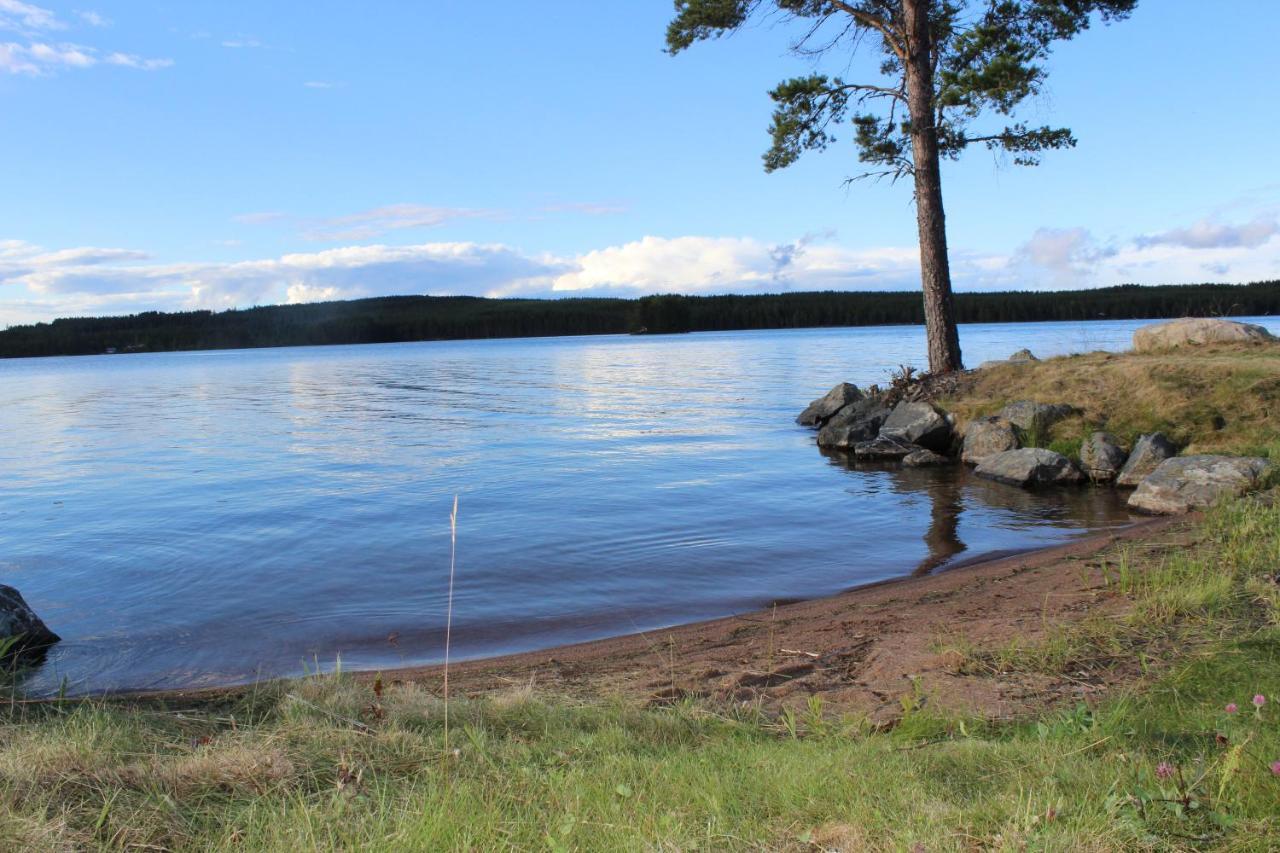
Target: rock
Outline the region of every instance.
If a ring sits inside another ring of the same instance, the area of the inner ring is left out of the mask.
[[[1184,318],[1173,321],[1145,326],[1136,330],[1133,336],[1133,349],[1138,352],[1169,349],[1185,345],[1200,345],[1210,343],[1255,342],[1276,340],[1263,326],[1213,318]]]
[[[952,459],[927,449],[920,448],[909,453],[902,459],[902,463],[905,467],[918,468],[939,466],[949,464]]]
[[[818,427],[847,405],[863,398],[863,394],[856,386],[849,383],[841,383],[835,387],[824,396],[813,401],[796,419],[797,423],[806,426]]]
[[[28,654],[42,650],[59,641],[60,637],[49,629],[45,624],[31,609],[17,590],[7,585],[0,585],[0,639],[15,637],[19,638],[8,651],[9,656]]]
[[[881,427],[880,435],[891,437],[935,451],[945,451],[950,443],[952,428],[951,423],[945,415],[930,403],[924,402],[904,402],[897,405]]]
[[[890,412],[877,398],[867,397],[848,405],[832,416],[820,430],[817,437],[818,446],[844,449],[848,449],[858,443],[875,439]]]
[[[883,433],[874,440],[856,443],[853,448],[853,452],[856,458],[867,460],[886,460],[901,459],[922,448],[904,439],[891,435],[887,435]]]
[[[1127,453],[1120,444],[1119,440],[1106,432],[1095,432],[1081,445],[1080,456],[1081,465],[1087,475],[1095,482],[1106,483],[1114,480],[1128,457]]]
[[[1025,364],[1040,361],[1029,349],[1024,348],[1014,353],[1006,360],[991,360],[983,362],[978,366],[977,370],[982,370],[1002,365],[1013,364]]]
[[[1118,486],[1133,487],[1137,486],[1165,460],[1176,456],[1177,450],[1173,443],[1159,432],[1140,436],[1115,481]]]
[[[1209,455],[1194,455],[1167,459],[1152,473],[1144,479],[1128,500],[1129,507],[1142,512],[1158,514],[1175,514],[1212,505],[1223,497],[1237,496],[1258,488],[1271,467],[1267,460],[1256,457],[1233,457]]]
[[[975,419],[966,427],[961,458],[966,463],[976,465],[988,456],[1020,448],[1020,444],[1015,428],[1011,422],[999,417],[993,416]]]
[[[1059,421],[1073,414],[1075,410],[1072,406],[1061,404],[1047,404],[1024,400],[1008,404],[999,412],[999,416],[1010,422],[1015,426],[1027,433],[1043,433]]]
[[[1080,483],[1084,476],[1073,462],[1061,454],[1041,448],[1024,448],[996,454],[985,458],[974,471],[978,476],[1022,487]]]

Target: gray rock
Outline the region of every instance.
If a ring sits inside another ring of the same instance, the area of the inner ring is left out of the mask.
[[[1081,483],[1083,476],[1073,461],[1056,452],[1039,448],[1023,448],[992,455],[983,460],[975,470],[977,476],[1023,487]]]
[[[939,466],[949,464],[952,459],[929,450],[921,448],[913,451],[901,459],[904,467],[918,468]]]
[[[993,416],[975,419],[966,427],[961,457],[965,463],[976,465],[988,456],[1020,448],[1020,444],[1016,431],[1012,423],[1002,418]]]
[[[801,425],[816,427],[820,426],[827,420],[847,405],[862,399],[863,394],[856,386],[849,383],[841,383],[822,397],[815,400],[797,417],[796,422]]]
[[[1024,348],[1014,353],[1006,360],[991,360],[982,362],[977,369],[982,370],[998,366],[1012,364],[1016,365],[1021,364],[1025,364],[1040,361],[1029,349]]]
[[[1177,449],[1171,441],[1160,432],[1140,436],[1115,481],[1118,486],[1133,487],[1137,486],[1165,460],[1176,456]]]
[[[880,435],[891,437],[935,451],[945,451],[950,444],[952,425],[948,418],[932,404],[925,402],[904,402],[897,405],[881,427]]]
[[[0,585],[0,638],[19,638],[8,651],[9,656],[37,652],[59,641],[60,637],[49,629],[45,624],[32,610],[17,590],[7,585]]]
[[[999,412],[999,416],[1010,422],[1015,426],[1027,433],[1043,433],[1059,421],[1073,414],[1075,410],[1072,406],[1061,404],[1047,404],[1024,400],[1008,404]]]
[[[818,446],[842,449],[848,449],[860,442],[873,440],[879,433],[881,427],[890,413],[877,398],[867,397],[848,405],[832,416],[820,430],[817,437]]]
[[[1212,505],[1222,498],[1240,495],[1258,488],[1271,467],[1267,460],[1255,457],[1232,457],[1209,455],[1195,455],[1168,459],[1162,462],[1156,470],[1144,479],[1129,499],[1129,506],[1138,511],[1157,514],[1175,514]]]
[[[1116,437],[1104,432],[1095,432],[1081,445],[1080,456],[1081,465],[1087,475],[1095,482],[1106,483],[1114,480],[1129,456]]]
[[[1186,345],[1200,345],[1210,343],[1256,342],[1275,341],[1274,336],[1262,326],[1214,318],[1184,318],[1168,322],[1141,327],[1133,334],[1133,349],[1138,352],[1158,351]]]
[[[888,460],[901,459],[922,448],[904,439],[891,435],[887,435],[883,433],[874,440],[857,443],[853,448],[853,452],[856,458],[867,460]]]

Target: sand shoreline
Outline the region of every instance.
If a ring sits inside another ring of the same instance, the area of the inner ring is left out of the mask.
[[[1002,717],[1028,710],[1059,688],[1040,679],[976,677],[956,672],[948,662],[947,639],[980,644],[999,643],[1013,637],[1034,638],[1052,625],[1116,605],[1096,564],[1126,544],[1142,542],[1149,557],[1165,547],[1186,547],[1193,535],[1192,517],[1153,518],[1058,545],[976,560],[930,575],[892,578],[861,585],[834,595],[779,605],[770,609],[544,649],[456,662],[450,668],[451,694],[477,696],[520,688],[584,699],[620,696],[654,702],[700,697],[783,705],[818,694],[828,704],[882,718],[900,710],[903,691],[924,692],[940,704]],[[260,688],[262,683],[98,694],[124,700],[201,702],[232,699]],[[350,673],[358,681],[371,682],[379,673],[386,684],[412,682],[439,690],[444,668],[439,664]],[[269,680],[287,685],[291,678]]]

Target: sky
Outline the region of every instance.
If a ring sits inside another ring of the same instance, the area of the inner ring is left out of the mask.
[[[662,51],[670,0],[516,0],[180,1],[0,0],[0,327],[72,316],[231,307],[409,293],[531,297],[918,288],[917,228],[908,185],[844,181],[860,171],[850,133],[784,171],[763,172],[772,87],[783,79],[833,68],[849,79],[876,80],[875,51],[816,62],[788,51],[797,31],[779,18],[762,18],[730,38],[699,44],[673,58]],[[1208,12],[1202,0],[1142,0],[1131,20],[1089,31],[1054,51],[1046,90],[1020,112],[1029,123],[1070,126],[1080,141],[1075,150],[1049,153],[1039,168],[1020,168],[977,148],[943,169],[954,286],[959,290],[1084,288],[1126,283],[1240,282],[1280,277],[1280,110],[1276,110],[1280,57],[1272,43],[1280,12],[1274,0],[1236,0]]]

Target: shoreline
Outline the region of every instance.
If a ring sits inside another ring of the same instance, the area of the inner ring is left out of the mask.
[[[719,618],[536,650],[460,661],[449,665],[451,694],[473,698],[515,690],[556,693],[580,699],[626,697],[659,704],[696,696],[757,702],[780,707],[818,694],[830,705],[884,721],[901,712],[900,697],[907,691],[924,689],[940,707],[1009,717],[1040,705],[1062,686],[1024,677],[1005,679],[954,673],[946,638],[986,645],[1014,637],[1032,639],[1052,626],[1110,606],[1104,577],[1089,564],[1128,544],[1141,543],[1158,551],[1157,539],[1171,533],[1174,548],[1185,547],[1198,515],[1151,518],[1061,544],[977,558],[926,576],[900,576],[859,585],[835,594]],[[233,700],[271,685],[286,686],[308,677],[304,675],[220,686],[108,692],[33,701],[218,702]],[[442,663],[380,670],[343,671],[358,683],[418,683],[437,688],[445,675]],[[1079,699],[1079,684],[1069,690]]]

